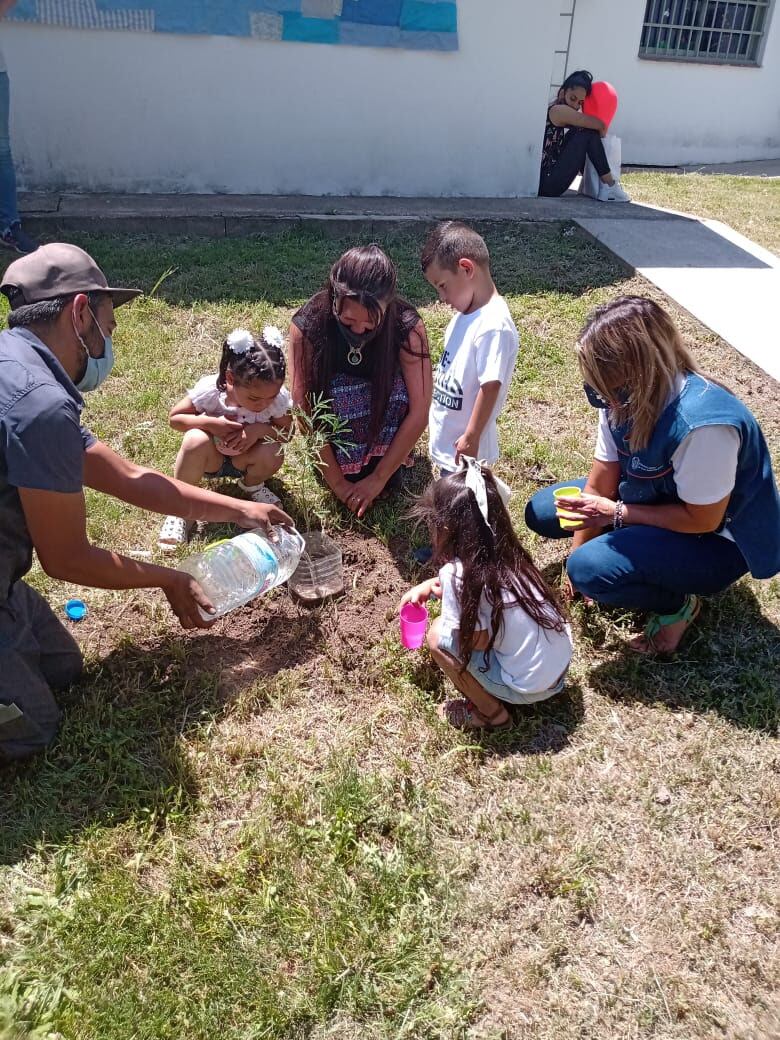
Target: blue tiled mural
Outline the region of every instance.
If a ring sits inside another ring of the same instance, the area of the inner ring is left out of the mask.
[[[456,50],[458,45],[456,0],[204,0],[165,0],[132,6],[133,0],[20,0],[8,15],[10,19],[75,28],[227,35],[273,40],[437,50]]]

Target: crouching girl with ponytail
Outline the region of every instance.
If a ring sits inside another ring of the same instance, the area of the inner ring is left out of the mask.
[[[428,644],[434,659],[464,698],[445,701],[441,715],[457,728],[491,730],[510,726],[507,704],[531,704],[561,691],[572,656],[571,633],[556,597],[520,543],[504,503],[509,490],[476,460],[463,458],[464,466],[453,474],[431,484],[412,509],[413,516],[428,526],[434,551],[434,561],[440,568],[437,576],[410,589],[400,603],[424,603],[433,595],[442,601],[441,616],[429,627]]]

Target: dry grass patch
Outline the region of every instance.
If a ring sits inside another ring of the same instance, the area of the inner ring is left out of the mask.
[[[724,175],[680,174],[638,171],[625,174],[623,179],[633,201],[670,208],[700,217],[719,220],[729,225],[742,234],[780,256],[780,179]]]

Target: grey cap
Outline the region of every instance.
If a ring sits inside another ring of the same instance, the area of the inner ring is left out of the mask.
[[[119,306],[141,294],[141,290],[110,287],[104,274],[92,258],[85,251],[74,245],[66,243],[53,243],[45,245],[13,262],[6,270],[0,290],[8,299],[12,309],[69,294],[95,292],[106,292],[112,296],[114,307]]]

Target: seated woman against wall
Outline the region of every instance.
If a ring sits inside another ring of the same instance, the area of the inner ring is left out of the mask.
[[[591,93],[593,77],[588,71],[580,70],[570,74],[559,89],[556,99],[548,108],[543,147],[539,191],[540,196],[558,197],[568,190],[575,178],[583,172],[586,159],[590,159],[601,181],[598,197],[599,201],[614,201],[629,202],[630,198],[610,170],[602,139],[606,134],[606,126],[602,120],[582,112],[582,103]]]
[[[653,301],[640,297],[623,297],[594,311],[582,333],[576,352],[588,400],[600,413],[594,461],[587,479],[566,481],[583,489],[581,494],[557,499],[568,515],[580,520],[567,565],[569,595],[579,592],[598,603],[651,613],[646,629],[629,644],[640,654],[673,653],[700,610],[700,597],[720,593],[748,572],[757,578],[771,578],[780,571],[780,501],[765,440],[754,416],[736,396],[701,373],[669,315]],[[558,524],[552,486],[533,496],[526,509],[526,523],[536,533],[557,538],[573,534]]]
[[[336,497],[361,518],[395,475],[412,463],[411,453],[426,427],[432,394],[432,369],[425,327],[417,311],[397,295],[397,279],[394,264],[376,244],[351,248],[333,265],[326,286],[293,315],[289,341],[290,384],[294,404],[310,412],[315,396],[330,401],[333,412],[348,426],[344,438],[351,446],[328,445],[323,451],[323,478]]]

